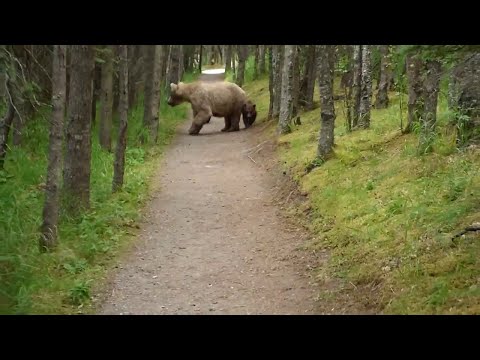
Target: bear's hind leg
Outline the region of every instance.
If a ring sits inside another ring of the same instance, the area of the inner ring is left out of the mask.
[[[228,131],[231,125],[231,118],[229,116],[225,116],[225,127],[220,130],[223,132]]]

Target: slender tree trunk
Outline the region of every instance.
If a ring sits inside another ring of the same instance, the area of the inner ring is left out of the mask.
[[[237,55],[236,50],[236,46],[232,46],[232,71],[234,76],[236,76],[236,61]]]
[[[65,101],[66,93],[66,45],[54,45],[52,81],[52,102],[53,108],[50,127],[49,156],[48,163],[44,206],[43,211],[43,222],[41,228],[41,236],[39,241],[40,251],[47,251],[55,247],[58,241],[57,234],[60,203],[59,205],[61,184],[62,166],[62,152],[64,129]]]
[[[3,169],[7,151],[7,147],[10,130],[12,126],[13,119],[15,115],[15,111],[13,102],[9,100],[8,105],[7,111],[3,119],[1,119],[0,126],[0,170]]]
[[[352,125],[352,129],[356,128],[358,124],[360,108],[361,93],[362,77],[362,45],[354,45],[353,56],[353,75],[352,98],[353,96],[351,113]]]
[[[335,49],[333,45],[322,45],[318,47],[319,53],[319,83],[321,112],[321,124],[319,142],[317,150],[318,157],[325,159],[332,151],[334,143],[335,116],[333,81],[334,81]]]
[[[102,66],[101,85],[101,107],[99,135],[99,141],[102,148],[107,151],[111,152],[112,117],[113,109],[113,69],[114,55],[112,46],[108,46],[105,50],[105,61]]]
[[[128,113],[128,66],[127,45],[119,45],[120,69],[119,73],[120,79],[120,94],[119,111],[120,119],[118,141],[115,152],[114,171],[112,186],[112,191],[115,192],[122,188],[124,180],[125,154],[127,143]]]
[[[179,80],[179,70],[180,52],[179,45],[171,45],[170,50],[170,61],[169,59],[170,66],[168,70],[168,80],[167,84],[168,86],[166,87],[167,95],[168,97],[170,94],[170,88],[169,84],[172,83],[178,84]]]
[[[256,45],[254,51],[254,71],[253,78],[254,80],[258,79],[259,71],[259,45]]]
[[[390,66],[391,68],[389,57],[389,45],[380,45],[381,60],[379,82],[378,92],[376,97],[375,108],[380,109],[387,108],[389,103],[388,95],[390,74],[391,71]]]
[[[200,74],[202,71],[202,66],[203,56],[202,58],[203,52],[203,45],[200,45],[199,54],[199,70]]]
[[[259,73],[262,75],[266,73],[265,55],[267,46],[265,45],[258,45],[259,49]]]
[[[362,74],[361,99],[359,113],[359,126],[364,129],[370,128],[371,114],[371,108],[372,86],[371,76],[372,72],[371,65],[371,56],[370,45],[363,45],[362,56]]]
[[[129,66],[128,73],[129,77],[128,82],[129,88],[128,92],[129,96],[129,103],[128,105],[131,109],[137,102],[137,96],[139,92],[139,83],[142,83],[141,71],[143,66],[142,47],[141,45],[130,45],[128,48],[128,54],[129,58],[128,65]]]
[[[270,119],[273,117],[274,101],[274,79],[273,58],[273,46],[269,46],[268,51],[269,74],[269,102],[268,119]]]
[[[305,106],[306,110],[313,110],[313,96],[315,92],[315,82],[317,77],[316,74],[317,65],[316,46],[314,45],[309,45],[308,49],[307,58],[307,62],[305,72],[306,77],[307,75],[307,87],[305,97]]]
[[[178,48],[178,72],[179,70],[178,77],[178,81],[181,81],[184,73],[184,45],[179,45]]]
[[[238,45],[238,52],[239,60],[236,79],[236,84],[241,87],[242,87],[244,83],[245,69],[246,62],[248,55],[248,49],[246,45]]]
[[[438,96],[440,88],[440,83],[441,63],[436,60],[430,60],[426,62],[426,74],[424,84],[424,89],[425,93],[424,100],[424,114],[422,118],[422,135],[420,139],[421,143],[421,151],[424,152],[428,149],[432,139],[432,135],[435,131],[437,114]]]
[[[226,45],[225,58],[225,71],[228,72],[231,70],[232,56],[232,45]]]
[[[295,59],[295,49],[296,45],[285,45],[285,54],[283,66],[282,77],[282,84],[280,112],[278,128],[278,132],[281,134],[285,134],[291,132],[291,125],[293,98],[293,90],[294,86],[293,81],[293,71]]]
[[[273,110],[273,117],[275,118],[279,117],[280,112],[280,108],[282,87],[282,74],[284,51],[284,45],[274,45],[273,48],[274,49],[273,56],[273,66],[274,70],[273,74],[274,86],[273,91],[274,95]]]
[[[292,79],[293,83],[292,94],[292,117],[297,116],[298,112],[299,101],[300,79],[300,50],[299,46],[294,46],[294,53],[293,74]]]
[[[152,45],[147,47],[146,51],[145,66],[145,91],[144,114],[143,123],[145,128],[150,130],[150,138],[153,142],[157,141],[159,117],[160,93],[160,65],[161,45]],[[178,75],[178,67],[174,65],[169,68],[169,82],[173,82],[174,78]],[[176,59],[176,55],[173,55],[172,60],[172,65],[175,61],[178,66],[178,58]],[[141,141],[145,141],[144,137]]]
[[[97,108],[97,103],[99,98],[99,94],[101,90],[101,67],[95,60],[94,68],[92,86],[93,87],[92,92],[92,126],[94,126],[96,122]]]
[[[161,65],[160,69],[161,81],[161,89],[166,90],[167,87],[171,87],[167,83],[168,78],[167,77],[167,68],[169,56],[169,45],[162,45],[161,48],[162,52],[161,53]]]
[[[423,82],[422,75],[424,68],[423,61],[418,56],[412,55],[407,55],[406,61],[408,84],[408,117],[407,124],[402,133],[410,133],[413,129],[413,125],[418,122],[424,111],[424,105]]]
[[[66,193],[70,198],[68,203],[70,212],[75,212],[83,208],[88,208],[90,200],[90,178],[91,156],[91,110],[90,106],[92,97],[91,76],[93,64],[93,54],[92,47],[88,45],[71,45],[71,59],[70,96],[68,108],[68,122],[66,132],[66,147],[64,177],[64,188]]]

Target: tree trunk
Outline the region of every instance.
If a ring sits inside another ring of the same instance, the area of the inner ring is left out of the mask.
[[[120,79],[120,95],[119,110],[120,120],[118,137],[118,141],[115,152],[114,171],[112,186],[112,191],[115,192],[122,188],[124,180],[125,154],[127,143],[128,113],[128,66],[127,45],[119,45],[120,69],[119,73]]]
[[[353,58],[353,75],[352,98],[353,98],[352,103],[351,115],[352,123],[352,129],[356,128],[358,124],[359,116],[361,95],[362,75],[362,45],[354,45]]]
[[[293,83],[292,94],[292,117],[297,116],[298,112],[299,101],[300,75],[300,47],[298,46],[294,46],[294,59],[292,79]]]
[[[139,92],[139,84],[142,83],[141,71],[143,66],[142,47],[141,45],[130,45],[128,48],[128,58],[129,56],[128,67],[129,67],[128,72],[129,77],[128,82],[129,90],[128,88],[129,100],[128,107],[131,108],[137,103],[137,96]]]
[[[436,125],[438,98],[440,87],[440,81],[441,63],[436,60],[430,60],[426,62],[426,74],[424,84],[424,89],[425,93],[424,100],[424,112],[422,124],[421,151],[424,152],[429,148]]]
[[[266,73],[265,58],[266,49],[266,45],[258,45],[259,49],[259,65],[258,70],[259,68],[259,73],[262,75]]]
[[[273,46],[269,46],[268,51],[269,74],[269,102],[268,119],[270,119],[273,117],[274,101],[274,79],[273,58]]]
[[[254,51],[254,70],[253,79],[256,80],[258,79],[259,71],[259,45],[256,45]]]
[[[319,83],[321,112],[321,124],[319,142],[317,150],[317,156],[324,160],[332,151],[334,143],[335,116],[333,80],[334,82],[334,67],[335,63],[334,59],[335,53],[335,49],[333,45],[322,45],[318,47],[319,53]]]
[[[407,124],[402,133],[410,133],[413,129],[413,125],[419,121],[424,111],[423,81],[422,76],[424,65],[422,60],[418,56],[409,54],[406,58],[406,68],[408,83],[408,117]]]
[[[376,97],[375,108],[380,109],[387,108],[389,103],[388,94],[391,69],[390,70],[391,66],[389,58],[389,45],[381,45],[380,48],[381,60],[379,82],[378,91]]]
[[[273,76],[273,80],[274,86],[273,91],[274,95],[273,110],[273,117],[275,118],[279,117],[280,112],[280,108],[282,87],[282,74],[284,51],[284,45],[273,45],[273,70],[274,68]]]
[[[184,73],[184,45],[179,45],[178,48],[178,81],[181,81]]]
[[[0,169],[3,169],[7,151],[8,145],[8,139],[14,116],[15,116],[15,111],[13,103],[9,100],[7,111],[3,119],[1,119],[0,126]]]
[[[167,83],[168,78],[167,77],[167,68],[169,56],[169,50],[170,46],[168,45],[162,45],[161,48],[161,61],[160,74],[160,78],[161,90],[166,90],[167,86],[168,88],[171,87]]]
[[[316,46],[314,45],[308,45],[306,48],[304,73],[303,78],[300,85],[299,94],[299,104],[304,106],[307,111],[313,109],[313,105],[314,89],[316,78],[316,58],[315,54]]]
[[[248,49],[246,45],[238,45],[238,55],[239,59],[236,80],[236,84],[241,87],[242,87],[244,83],[245,69],[246,62],[248,55]]]
[[[199,54],[199,70],[200,74],[202,71],[202,66],[203,56],[202,58],[203,52],[203,45],[200,45]]]
[[[157,142],[159,117],[160,93],[160,65],[161,45],[150,45],[146,47],[145,70],[145,92],[144,113],[143,124],[145,129],[149,129],[150,134],[150,138],[153,142]],[[178,76],[178,59],[175,53],[172,58],[172,64],[176,63],[176,65],[171,66],[169,70],[169,82],[174,82],[175,77]],[[143,143],[146,139],[142,138]]]
[[[232,45],[226,45],[225,60],[225,72],[229,72],[231,70],[232,66]]]
[[[105,50],[104,63],[102,64],[101,87],[101,112],[100,116],[99,139],[101,147],[106,151],[111,152],[112,119],[113,107],[113,71],[114,55],[112,46],[108,46]]]
[[[66,96],[66,45],[54,45],[52,80],[52,102],[53,108],[51,117],[50,130],[49,152],[45,196],[45,200],[43,210],[43,222],[41,228],[41,236],[39,241],[40,251],[48,251],[55,247],[58,241],[57,234],[58,222],[62,167],[62,153],[64,129],[65,100]]]
[[[170,94],[170,88],[169,84],[172,83],[178,84],[179,80],[179,70],[180,52],[179,45],[171,45],[170,50],[170,61],[169,59],[170,66],[168,70],[168,80],[166,90],[167,88],[167,96],[171,95]]]
[[[361,94],[361,98],[359,112],[359,126],[364,129],[370,128],[371,107],[372,87],[371,74],[372,76],[371,61],[371,56],[370,45],[362,45],[362,61]]]
[[[293,98],[293,87],[294,89],[293,78],[294,76],[293,71],[295,59],[295,49],[296,45],[285,45],[285,54],[282,72],[282,84],[280,112],[278,128],[278,132],[281,134],[285,134],[291,132],[290,123],[291,125]]]
[[[97,107],[97,103],[99,98],[99,94],[101,90],[101,66],[95,61],[93,74],[92,87],[93,87],[92,92],[92,126],[94,126],[96,122]]]
[[[69,211],[73,213],[83,208],[88,208],[90,200],[90,178],[91,156],[91,110],[90,106],[92,97],[91,77],[93,64],[94,61],[92,47],[88,45],[71,45],[71,58],[70,95],[68,107],[68,122],[66,132],[66,147],[64,177],[64,188],[66,193],[69,198]]]

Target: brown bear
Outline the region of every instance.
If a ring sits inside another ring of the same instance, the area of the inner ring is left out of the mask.
[[[220,131],[238,131],[243,106],[247,100],[245,92],[238,85],[228,82],[203,82],[199,81],[191,83],[187,83],[179,82],[178,84],[170,83],[171,91],[168,103],[172,107],[180,104],[184,102],[189,102],[192,107],[194,117],[189,132],[190,135],[198,135],[204,124],[208,122],[212,116],[225,118],[225,127]]]
[[[245,128],[248,128],[255,122],[257,114],[256,109],[256,104],[249,100],[243,105],[242,110],[242,115]]]

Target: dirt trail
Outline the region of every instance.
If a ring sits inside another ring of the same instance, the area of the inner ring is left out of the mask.
[[[149,205],[137,247],[124,261],[113,278],[107,297],[100,310],[99,314],[311,314],[315,312],[315,289],[309,282],[303,251],[295,249],[304,241],[283,220],[276,205],[272,203],[273,191],[270,175],[248,157],[246,151],[256,144],[252,130],[244,130],[242,122],[240,132],[222,133],[223,119],[213,118],[209,124],[205,125],[198,136],[188,136],[189,120],[179,127],[174,141],[167,152],[157,180],[160,184],[159,191]]]

